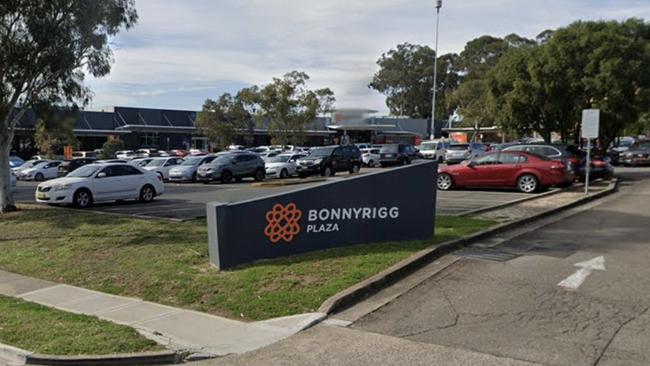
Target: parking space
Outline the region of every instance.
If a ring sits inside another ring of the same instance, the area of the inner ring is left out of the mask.
[[[144,217],[155,217],[177,219],[191,219],[206,216],[205,203],[216,201],[232,203],[271,195],[319,183],[276,187],[255,187],[252,180],[246,180],[242,183],[225,185],[217,183],[208,185],[191,183],[184,184],[172,183],[165,184],[165,194],[148,204],[143,204],[133,201],[128,201],[116,203],[106,203],[95,205],[91,210]],[[438,213],[444,215],[456,215],[477,209],[504,203],[530,196],[522,193],[506,191],[491,191],[462,190],[458,191],[439,191],[437,203]],[[16,201],[20,203],[33,203],[37,182],[18,182],[15,194]],[[334,179],[343,179],[349,174],[338,174]],[[373,172],[381,169],[377,168],[372,169],[366,168],[362,172]]]

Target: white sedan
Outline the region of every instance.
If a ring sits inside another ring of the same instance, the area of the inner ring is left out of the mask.
[[[378,148],[366,148],[359,150],[361,151],[362,163],[367,166],[372,167],[373,167],[379,163],[380,155],[380,149]]]
[[[293,176],[297,174],[296,167],[296,160],[306,156],[305,154],[280,154],[273,157],[268,158],[265,162],[265,166],[266,176],[270,178],[287,178]]]
[[[36,164],[32,167],[27,169],[21,170],[17,175],[18,180],[24,180],[28,181],[30,180],[41,181],[58,177],[58,167],[63,161],[43,161],[43,162]]]
[[[183,158],[171,157],[162,157],[160,158],[154,158],[147,164],[143,168],[146,170],[155,172],[161,176],[165,180],[169,180],[169,173],[172,168],[178,166],[183,162]]]
[[[52,204],[71,204],[79,208],[85,208],[96,202],[134,199],[144,202],[150,202],[157,196],[164,193],[164,185],[161,178],[157,174],[126,164],[90,164],[79,168],[64,177],[39,184],[35,193],[36,202]]]

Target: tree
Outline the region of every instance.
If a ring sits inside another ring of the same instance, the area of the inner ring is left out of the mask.
[[[35,109],[39,118],[35,127],[34,141],[40,153],[52,158],[58,153],[67,145],[76,147],[80,144],[73,132],[73,127],[76,120],[76,110],[57,109],[53,109],[46,105]]]
[[[107,75],[110,71],[112,58],[109,37],[116,35],[123,27],[128,28],[134,25],[138,19],[133,0],[5,0],[0,6],[0,106],[0,212],[15,210],[9,187],[9,154],[16,126],[26,111],[38,102],[63,105],[77,102],[86,103],[90,95],[88,88],[82,84],[86,73],[96,77]]]
[[[233,143],[237,130],[236,122],[233,117],[234,104],[234,100],[230,93],[225,93],[217,101],[207,99],[203,105],[202,111],[198,115],[196,121],[196,125],[206,136],[209,142],[214,145],[217,149],[223,149]]]
[[[110,140],[103,144],[100,155],[100,159],[112,159],[116,158],[116,152],[125,149],[125,143],[120,139],[116,138]]]
[[[304,72],[293,71],[286,74],[281,78],[274,78],[273,82],[260,89],[257,98],[259,109],[256,114],[258,119],[269,122],[269,134],[271,135],[273,144],[284,145],[292,144],[299,145],[305,142],[306,138],[305,128],[307,124],[313,121],[319,114],[331,112],[335,100],[333,92],[328,88],[313,90],[308,89],[306,84],[310,77]]]
[[[382,55],[377,62],[379,68],[368,87],[386,95],[386,104],[392,114],[417,118],[431,118],[431,106],[433,90],[433,74],[435,51],[427,46],[423,46],[404,43]],[[458,54],[448,54],[439,57],[437,72],[437,91],[436,110],[439,116],[449,115],[453,112],[446,103],[449,93],[458,86],[459,78],[457,68]]]

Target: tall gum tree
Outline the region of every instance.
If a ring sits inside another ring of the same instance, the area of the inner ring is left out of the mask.
[[[134,0],[3,0],[0,4],[0,87],[0,176],[0,213],[16,210],[10,190],[9,156],[16,127],[26,111],[37,103],[46,103],[53,105],[85,104],[90,96],[90,91],[83,83],[86,74],[98,77],[108,75],[113,59],[109,39],[123,29],[133,27],[138,19]]]

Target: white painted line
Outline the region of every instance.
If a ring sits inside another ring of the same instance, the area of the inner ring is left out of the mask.
[[[559,283],[558,282],[558,286],[563,287],[567,289],[573,290],[577,290],[595,269],[596,270],[605,271],[605,260],[603,256],[599,256],[588,261],[580,262],[575,264],[576,267],[580,267],[580,269]]]

